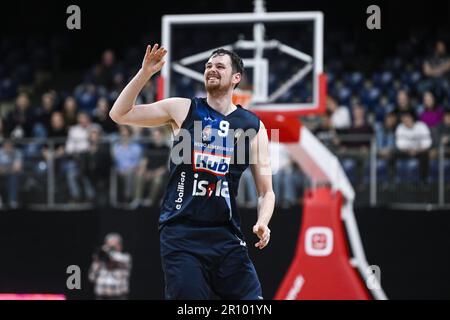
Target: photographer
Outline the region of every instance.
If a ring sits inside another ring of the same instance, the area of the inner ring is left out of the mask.
[[[131,258],[130,254],[122,252],[122,237],[116,233],[111,233],[106,235],[103,246],[96,251],[93,256],[93,261],[89,271],[89,280],[95,283],[95,295],[97,300],[124,300],[128,298],[129,288],[129,280],[131,269]]]

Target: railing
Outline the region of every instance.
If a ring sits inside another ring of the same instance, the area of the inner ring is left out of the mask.
[[[436,147],[437,153],[437,158],[431,158],[431,152],[426,152],[424,167],[425,174],[421,175],[421,167],[420,160],[415,157],[406,158],[399,156],[398,151],[394,149],[389,156],[384,158],[379,155],[374,135],[346,135],[342,134],[338,136],[340,141],[365,141],[369,143],[368,154],[361,153],[358,149],[352,150],[348,149],[343,151],[337,147],[334,151],[340,160],[356,192],[355,204],[362,206],[390,206],[399,208],[418,209],[450,208],[450,197],[446,196],[450,190],[450,148],[441,143]],[[355,158],[364,164],[359,173],[355,177]],[[322,141],[328,144],[329,141]]]
[[[108,177],[103,177],[104,181],[91,176],[82,170],[82,160],[87,152],[79,153],[58,155],[58,146],[65,146],[66,138],[39,139],[35,138],[17,139],[13,142],[16,150],[20,150],[22,157],[22,169],[15,173],[10,172],[0,173],[0,208],[10,208],[9,194],[11,186],[8,181],[13,174],[20,182],[17,189],[20,207],[41,210],[79,210],[93,208],[97,206],[110,206],[127,209],[132,209],[142,204],[138,192],[134,192],[131,201],[124,201],[120,199],[119,174],[114,163],[113,146],[119,140],[116,135],[100,140],[100,145],[107,146],[108,154],[111,160]],[[140,178],[138,174],[147,172],[144,161],[147,157],[148,145],[151,141],[149,138],[131,139],[142,146],[142,155],[135,178]],[[79,199],[72,199],[71,194],[71,184],[76,186],[80,194]],[[86,185],[93,188],[95,192],[94,197],[86,198]],[[161,157],[162,152],[154,149],[150,157]],[[97,188],[98,182],[104,182],[106,188]],[[99,198],[107,198],[99,205]]]
[[[339,135],[339,141],[367,141],[368,145],[366,152],[352,148],[343,149],[338,146],[333,150],[340,160],[356,192],[355,206],[390,206],[422,209],[445,208],[450,207],[450,156],[450,148],[439,145],[436,159],[431,159],[428,164],[428,175],[425,180],[420,180],[417,161],[404,161],[405,167],[399,166],[398,161],[395,157],[387,160],[379,157],[374,136],[359,136]],[[136,191],[131,199],[121,200],[122,189],[120,185],[120,176],[114,164],[112,149],[118,137],[104,138],[100,143],[108,145],[111,164],[103,189],[96,190],[94,199],[82,198],[76,200],[70,198],[70,181],[75,177],[81,191],[86,191],[83,179],[84,172],[80,172],[79,158],[66,155],[59,156],[57,150],[59,145],[64,145],[66,139],[23,139],[14,141],[15,147],[20,149],[23,155],[23,168],[17,175],[20,181],[18,188],[20,206],[40,210],[72,210],[92,208],[99,206],[110,206],[127,209],[132,209],[145,204],[148,199],[143,196],[141,188],[154,180],[144,181],[145,167],[136,177]],[[292,166],[286,174],[295,176],[294,182],[297,186],[295,196],[299,200],[303,188],[308,185],[308,181],[298,168]],[[9,176],[0,172],[0,188],[4,208],[8,206]],[[164,157],[164,154],[157,150],[149,151],[147,144],[151,141],[143,138],[135,141],[142,145],[145,156],[150,162],[153,157]],[[97,185],[99,181],[87,176],[89,183]],[[283,197],[285,191],[282,187],[276,198]],[[251,179],[246,179],[245,183],[253,183]],[[160,205],[157,201],[147,205]],[[164,190],[159,190],[160,199]],[[164,189],[164,183],[157,188]],[[327,145],[331,141],[322,141]],[[44,157],[44,149],[48,150]],[[104,201],[99,203],[101,197]],[[163,182],[167,181],[165,176]]]

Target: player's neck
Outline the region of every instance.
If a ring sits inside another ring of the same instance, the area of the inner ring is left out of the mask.
[[[236,107],[232,102],[232,98],[231,94],[221,95],[214,95],[207,93],[207,102],[209,106],[210,106],[217,111],[225,115],[227,115],[234,111]]]

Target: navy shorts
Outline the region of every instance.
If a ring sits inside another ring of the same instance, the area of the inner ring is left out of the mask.
[[[188,300],[221,298],[222,299],[245,300],[262,300],[262,289],[256,271],[248,255],[246,243],[237,237],[230,226],[200,226],[190,223],[178,222],[165,225],[160,232],[161,257],[165,280],[165,299],[184,299]]]

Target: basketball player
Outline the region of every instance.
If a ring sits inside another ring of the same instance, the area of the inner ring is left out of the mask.
[[[215,50],[205,65],[204,80],[207,98],[170,98],[146,105],[135,105],[135,99],[148,80],[162,68],[167,51],[157,44],[148,47],[140,70],[119,96],[110,112],[111,119],[120,124],[150,127],[171,124],[175,139],[172,151],[182,143],[189,144],[182,152],[187,152],[189,161],[176,164],[171,156],[169,177],[159,220],[161,259],[166,282],[165,299],[210,299],[214,294],[223,299],[262,299],[261,286],[254,267],[248,256],[247,246],[242,236],[235,198],[241,174],[250,164],[259,195],[258,218],[252,230],[260,240],[254,245],[260,249],[266,247],[270,239],[269,222],[273,213],[275,198],[273,193],[268,149],[268,137],[263,124],[255,114],[231,102],[233,90],[239,83],[244,69],[242,59],[234,53],[223,49]],[[245,152],[245,161],[235,161],[238,152]],[[194,129],[200,125],[201,134],[196,134]],[[240,130],[254,134],[234,134]],[[190,135],[182,135],[182,130]],[[250,156],[257,161],[249,161]]]

